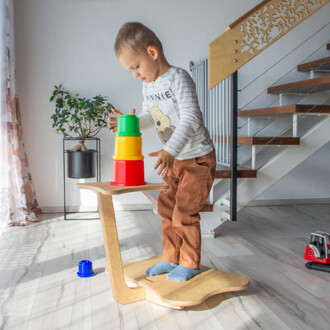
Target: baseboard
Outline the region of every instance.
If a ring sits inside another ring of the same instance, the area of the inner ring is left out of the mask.
[[[152,203],[144,203],[142,204],[122,204],[118,205],[114,204],[114,209],[117,210],[127,211],[134,210],[153,210],[154,206]]]
[[[266,200],[255,200],[249,203],[246,207],[265,206],[295,205],[318,204],[330,204],[330,198],[316,198],[314,199],[300,199]],[[118,205],[114,204],[115,211],[123,211],[154,210],[154,205],[151,203],[143,203],[141,204],[122,204]],[[43,213],[63,213],[63,206],[41,206]],[[94,208],[82,208],[79,206],[67,206],[67,212],[94,212],[97,210]]]
[[[148,210],[153,210],[154,208],[153,204],[151,203],[147,203],[145,204],[126,204],[114,205],[115,212],[116,211],[129,211]],[[41,206],[42,212],[45,213],[63,213],[63,206]],[[83,208],[79,206],[67,206],[66,211],[69,212],[95,212],[97,208]]]
[[[309,199],[287,199],[267,200],[254,200],[249,203],[246,207],[263,206],[271,206],[292,205],[296,205],[317,204],[329,204],[330,202],[330,198],[313,198]]]

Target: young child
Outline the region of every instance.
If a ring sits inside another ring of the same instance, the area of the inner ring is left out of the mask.
[[[138,116],[141,130],[155,126],[164,148],[148,155],[158,157],[155,167],[162,176],[163,182],[169,185],[169,189],[160,192],[158,199],[158,212],[162,218],[163,252],[163,261],[147,269],[146,274],[150,276],[166,273],[168,279],[176,281],[186,281],[199,273],[201,246],[200,217],[199,212],[206,202],[213,182],[216,163],[214,147],[207,130],[204,125],[196,94],[195,85],[190,76],[185,70],[170,65],[164,56],[162,44],[155,33],[141,23],[131,22],[123,25],[118,33],[114,47],[116,55],[121,65],[126,69],[132,72],[133,76],[143,81],[143,102],[142,113]],[[109,126],[117,127],[117,117],[110,117]],[[117,116],[123,115],[119,110],[113,110]],[[134,108],[130,114],[135,114]]]

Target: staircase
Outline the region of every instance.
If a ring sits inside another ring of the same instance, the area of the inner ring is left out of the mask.
[[[241,209],[311,155],[330,140],[330,105],[322,104],[293,104],[272,107],[242,110],[238,111],[238,117],[252,119],[260,117],[267,117],[292,116],[292,136],[237,136],[238,144],[251,146],[251,165],[238,167],[237,175],[239,180],[238,187],[238,199],[237,212]],[[224,193],[215,202],[212,189],[208,202],[201,211],[202,215],[201,228],[204,237],[214,237],[216,228],[225,221],[230,219],[229,211],[230,203],[228,190]],[[330,90],[330,75],[323,76],[267,88],[267,94],[280,94],[280,96],[291,93],[308,94],[317,93],[321,91]],[[284,146],[285,148],[261,167],[256,169],[256,146],[270,147],[275,146]],[[330,56],[319,60],[298,65],[297,70],[303,72],[310,72],[311,77],[316,72],[330,72]],[[297,137],[299,117],[307,115],[322,116],[326,117],[302,137]],[[230,179],[231,173],[230,169],[225,166],[218,165],[216,170],[214,189],[219,182],[226,179]],[[159,192],[143,192],[156,207],[157,199]],[[220,136],[211,136],[214,141],[222,140],[227,138]],[[326,47],[330,50],[330,42]]]
[[[330,105],[322,104],[293,104],[266,108],[250,109],[238,111],[238,117],[253,119],[261,116],[269,118],[273,116],[292,116],[292,137],[264,137],[252,136],[238,137],[238,144],[252,145],[251,168],[255,170],[256,158],[256,151],[254,147],[259,145],[270,146],[276,145],[281,146],[287,146],[275,156],[257,170],[257,180],[246,179],[239,181],[237,190],[238,198],[237,212],[241,209],[298,165],[305,160],[320,148],[330,141]],[[281,96],[292,93],[307,94],[311,94],[330,90],[330,75],[323,76],[270,87],[266,90],[268,94],[279,94]],[[315,72],[330,72],[330,57],[326,57],[318,60],[298,65],[297,68],[298,71],[310,72],[310,76],[313,76]],[[299,121],[298,117],[303,115],[318,116],[325,117],[313,127],[305,134],[301,137],[296,136],[298,129],[297,125]],[[222,222],[229,219],[228,211],[229,201],[229,192],[225,192],[214,205],[214,209],[217,209],[217,218]],[[325,48],[330,49],[330,44],[327,44]]]

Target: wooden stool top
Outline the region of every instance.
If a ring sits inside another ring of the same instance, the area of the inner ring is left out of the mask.
[[[168,189],[168,185],[160,183],[146,183],[145,185],[133,186],[119,186],[111,185],[110,182],[95,182],[91,183],[79,183],[75,185],[79,189],[86,189],[101,193],[104,195],[117,195],[127,193],[140,191],[144,191],[163,190]]]

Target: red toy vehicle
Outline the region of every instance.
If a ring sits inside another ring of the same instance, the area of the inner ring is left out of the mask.
[[[309,245],[306,246],[304,255],[304,259],[311,261],[306,263],[306,268],[311,269],[320,270],[330,272],[330,248],[329,241],[330,235],[325,232],[317,231],[311,234]]]

